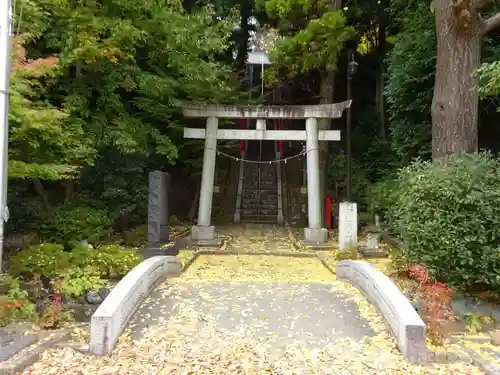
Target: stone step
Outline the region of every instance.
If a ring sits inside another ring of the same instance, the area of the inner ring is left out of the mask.
[[[242,199],[250,199],[262,201],[265,200],[269,200],[276,201],[278,197],[277,191],[275,190],[262,190],[246,189],[242,191]]]
[[[277,180],[275,179],[268,180],[264,179],[261,179],[259,180],[258,176],[254,176],[243,179],[243,183],[244,185],[247,184],[257,184],[268,185],[270,184],[275,185],[277,184]]]
[[[259,199],[254,198],[250,199],[251,198],[247,198],[241,200],[242,205],[246,205],[263,206],[277,206],[277,202],[278,203],[276,199]]]
[[[256,216],[258,215],[241,215],[241,222],[252,223],[267,223],[272,224],[277,223],[277,216],[273,215],[267,215],[269,216],[262,215]]]
[[[260,216],[261,215],[265,216],[272,215],[277,215],[278,211],[277,209],[262,209],[258,208],[260,209],[240,209],[240,213],[243,215],[256,215]]]
[[[262,189],[252,188],[244,186],[242,190],[242,194],[245,195],[250,195],[264,197],[273,196],[273,195],[277,196],[277,188],[271,189],[273,188],[260,188]]]
[[[259,174],[259,172],[258,171],[252,172],[254,171],[250,172],[244,173],[244,177],[259,177],[259,175],[260,175],[261,179],[276,179],[277,174],[273,172],[264,173],[262,172]]]
[[[241,207],[242,210],[258,210],[263,212],[266,211],[275,211],[278,209],[278,205],[258,205],[246,204],[242,204]]]

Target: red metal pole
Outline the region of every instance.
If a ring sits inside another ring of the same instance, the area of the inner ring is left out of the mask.
[[[245,150],[245,142],[244,140],[240,140],[240,151],[242,154]],[[245,119],[241,119],[241,129],[246,129],[246,121]]]

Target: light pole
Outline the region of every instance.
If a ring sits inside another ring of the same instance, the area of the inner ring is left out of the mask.
[[[0,274],[2,270],[3,263],[2,258],[3,253],[4,223],[8,216],[7,205],[6,207],[7,197],[7,176],[8,154],[8,113],[10,72],[11,62],[12,26],[12,5],[11,0],[2,0],[0,3]]]
[[[352,202],[352,170],[351,161],[352,157],[351,146],[351,109],[352,105],[347,108],[347,127],[346,131],[347,153],[347,182],[346,180],[347,198],[348,202]],[[351,100],[351,86],[352,78],[356,72],[359,64],[354,60],[354,52],[352,49],[348,54],[347,82],[347,100]]]

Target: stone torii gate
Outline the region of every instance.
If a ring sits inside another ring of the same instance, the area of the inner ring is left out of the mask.
[[[217,140],[261,140],[306,141],[308,210],[308,227],[304,229],[304,242],[314,244],[326,243],[328,236],[327,228],[322,228],[319,166],[319,156],[318,141],[341,141],[340,131],[334,130],[318,130],[318,119],[331,119],[340,118],[344,110],[350,107],[351,100],[340,103],[304,106],[262,106],[240,105],[211,105],[185,104],[182,109],[184,116],[190,118],[207,118],[206,129],[190,128],[184,128],[184,138],[199,139],[205,139],[205,143],[197,225],[192,227],[191,239],[201,245],[211,245],[217,242],[214,226],[211,226],[211,215],[217,146]],[[304,119],[306,123],[306,130],[266,130],[266,119]],[[218,129],[218,118],[241,119],[256,119],[256,129]]]

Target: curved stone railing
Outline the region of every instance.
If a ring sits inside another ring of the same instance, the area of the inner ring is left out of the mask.
[[[338,262],[336,268],[337,279],[343,281],[349,282],[359,289],[366,298],[376,307],[383,318],[386,324],[394,336],[401,352],[405,358],[414,363],[424,363],[427,359],[426,332],[426,327],[421,318],[412,306],[408,300],[391,280],[371,264],[363,261],[346,260]]]
[[[155,286],[166,277],[179,275],[181,267],[178,257],[174,256],[155,256],[143,261],[133,269],[113,288],[111,292],[91,317],[91,326],[90,349],[91,354],[101,356],[110,354],[131,317],[144,299]]]

